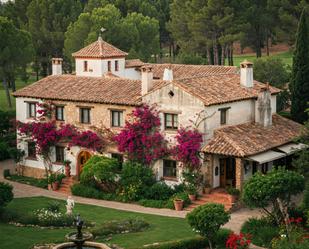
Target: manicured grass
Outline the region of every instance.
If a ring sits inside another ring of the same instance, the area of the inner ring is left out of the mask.
[[[291,66],[292,64],[292,59],[293,55],[291,51],[286,51],[288,52],[277,53],[269,56],[282,59],[284,63]],[[234,65],[239,67],[240,63],[244,61],[246,59],[252,62],[254,62],[255,59],[256,61],[256,56],[253,54],[249,54],[251,55],[240,55],[234,56]],[[263,55],[263,57],[266,57],[266,55]]]
[[[5,91],[3,87],[2,83],[1,81],[0,88],[0,110],[4,110],[6,111],[11,109],[8,106],[8,104]],[[32,76],[31,76],[28,81],[27,83],[26,83],[19,79],[16,79],[15,85],[16,83],[16,88],[17,90],[26,86],[36,81],[36,78]],[[12,95],[12,91],[10,89],[12,105],[12,109],[10,110],[15,110],[15,99]]]
[[[139,248],[146,244],[190,238],[197,236],[192,231],[185,219],[166,217],[144,214],[128,212],[111,209],[88,205],[76,204],[74,209],[74,213],[80,213],[82,218],[91,222],[96,222],[96,224],[101,224],[107,221],[114,220],[119,220],[137,217],[143,219],[150,224],[150,228],[145,231],[136,233],[114,235],[108,243],[116,244],[126,249]],[[64,241],[64,235],[73,229],[43,229],[27,227],[17,227],[8,224],[0,223],[0,248],[13,249],[26,249],[37,243],[56,243]],[[19,198],[12,201],[7,208],[17,212],[31,212],[34,210],[41,208],[46,207],[47,203],[53,200],[53,199],[42,197],[34,197],[32,198]],[[65,209],[65,201],[59,201],[62,203],[61,207],[64,212]]]

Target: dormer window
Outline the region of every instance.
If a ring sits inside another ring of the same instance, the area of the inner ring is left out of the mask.
[[[117,59],[115,62],[115,71],[119,71],[119,64]]]
[[[88,61],[84,61],[84,72],[87,72],[88,70]]]
[[[111,72],[111,61],[108,61],[108,72]]]

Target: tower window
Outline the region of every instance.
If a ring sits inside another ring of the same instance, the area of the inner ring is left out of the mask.
[[[108,61],[108,72],[111,72],[111,61]]]
[[[119,71],[119,64],[117,59],[115,62],[115,71]]]
[[[88,61],[84,61],[84,71],[87,72],[88,70]]]

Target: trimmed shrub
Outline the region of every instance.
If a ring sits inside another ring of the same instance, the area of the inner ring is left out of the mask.
[[[102,236],[106,236],[114,234],[139,232],[145,230],[149,227],[149,223],[141,219],[137,218],[130,218],[130,219],[119,221],[111,221],[104,223],[104,224],[94,228],[90,231],[95,237]]]
[[[115,195],[116,194],[109,193],[105,193],[93,187],[88,186],[78,183],[71,186],[71,191],[73,195],[91,198],[98,199],[109,200],[113,200],[117,199]]]
[[[149,249],[202,249],[207,248],[208,244],[208,241],[204,238],[199,236],[195,238],[180,240],[168,242],[157,243],[153,245],[150,245],[145,248]],[[225,248],[225,243],[231,231],[227,229],[220,229],[217,234],[216,239],[215,237],[216,245],[221,249]],[[139,248],[137,249],[141,249],[143,248]]]
[[[209,203],[204,205],[203,205],[196,208],[191,212],[187,214],[187,219],[189,224],[194,230],[207,239],[210,249],[214,248],[216,240],[217,234],[221,226],[228,222],[231,216],[224,210],[224,206],[220,204]]]
[[[4,169],[3,172],[3,177],[6,178],[10,176],[11,176],[10,171],[9,169]]]
[[[146,194],[146,198],[148,199],[159,200],[167,200],[174,194],[174,190],[164,182],[158,182],[156,183],[150,187]]]
[[[305,188],[303,196],[302,207],[305,209],[309,209],[309,182],[307,182]]]
[[[128,161],[128,162],[124,163],[121,176],[120,182],[121,186],[121,190],[119,194],[124,201],[136,201],[145,197],[150,187],[155,184],[155,177],[153,172],[151,168],[143,166],[140,164]]]
[[[266,218],[259,219],[253,218],[249,218],[243,225],[241,229],[241,232],[245,234],[251,234],[252,236],[252,243],[258,246],[267,247],[268,249],[271,245],[271,242],[273,238],[279,235],[279,228],[273,224]]]
[[[111,192],[115,190],[116,188],[116,180],[117,176],[116,172],[118,171],[119,165],[117,159],[109,158],[95,155],[90,158],[86,163],[83,168],[83,172],[81,174],[80,178],[80,182],[85,185],[92,186],[96,186],[98,182],[103,187],[105,191]]]
[[[1,182],[0,183],[0,212],[11,200],[12,202],[13,196],[14,198],[13,191],[13,186],[7,183]]]
[[[9,180],[17,182],[34,186],[42,188],[47,189],[48,185],[47,181],[44,177],[44,179],[39,179],[31,177],[22,176],[18,175],[12,175],[5,177]]]
[[[138,205],[139,204],[146,207],[159,208],[166,208],[167,206],[167,201],[163,200],[154,200],[146,199],[142,199],[138,201]]]
[[[3,160],[10,158],[9,151],[8,153],[9,148],[8,144],[4,141],[0,140],[0,161]]]

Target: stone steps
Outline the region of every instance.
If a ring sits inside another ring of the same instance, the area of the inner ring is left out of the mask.
[[[73,194],[71,192],[71,187],[75,182],[75,181],[72,176],[71,177],[67,177],[62,180],[62,183],[60,187],[57,191],[57,192],[64,193],[69,195]]]
[[[224,205],[226,211],[228,211],[232,209],[234,203],[232,201],[230,195],[224,192],[225,191],[220,189],[218,190],[214,190],[209,194],[204,194],[200,196],[199,197],[197,200],[192,202],[190,206],[188,206],[185,210],[190,212],[191,211],[195,208],[201,205],[203,205],[209,203],[215,203]]]

